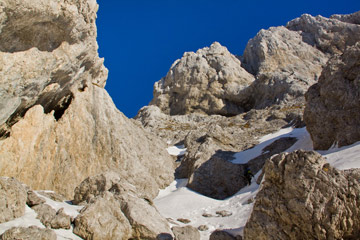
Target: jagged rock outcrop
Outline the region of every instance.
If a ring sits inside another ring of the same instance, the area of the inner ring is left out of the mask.
[[[254,77],[243,69],[239,60],[229,52],[226,48],[215,42],[208,48],[199,49],[196,53],[187,51],[181,59],[176,61],[171,67],[166,77],[162,79],[154,85],[154,98],[150,104],[158,106],[163,112],[172,115],[181,115],[196,112],[210,114],[231,115],[235,115],[245,111],[241,106],[241,92],[252,83]]]
[[[291,30],[299,32],[304,42],[315,47],[324,53],[330,55],[343,53],[348,46],[352,46],[360,40],[360,25],[355,24],[360,21],[360,15],[358,11],[357,13],[346,15],[334,15],[329,18],[318,16],[314,17],[308,14],[305,14],[289,22],[286,27]]]
[[[203,115],[193,114],[177,116],[170,116],[163,113],[155,106],[144,107],[135,118],[139,121],[149,130],[173,144],[180,143],[184,144],[187,149],[185,155],[178,159],[179,163],[176,173],[176,178],[189,178],[189,186],[195,190],[200,192],[208,196],[218,198],[225,198],[236,192],[247,183],[246,179],[242,178],[244,171],[244,166],[238,166],[228,162],[235,153],[253,147],[258,143],[257,138],[278,130],[282,127],[287,126],[297,125],[301,126],[301,114],[303,107],[302,105],[291,105],[287,106],[273,106],[272,108],[257,110],[254,109],[246,113],[240,114],[234,117],[228,117],[216,115],[207,116]],[[251,161],[250,166],[255,174],[259,170],[260,170],[266,158],[270,157],[277,152],[270,151],[257,161]],[[216,154],[221,152],[229,152],[226,154]],[[281,150],[282,151],[288,148],[289,146]],[[224,171],[227,169],[231,171]]]
[[[267,30],[261,30],[254,38],[250,39],[245,49],[243,59],[243,66],[250,72],[256,75],[256,79],[247,91],[248,108],[264,108],[276,104],[286,104],[288,101],[294,103],[303,101],[303,97],[308,88],[316,82],[327,59],[326,55],[317,49],[304,42],[299,32],[291,31],[284,27],[273,27]]]
[[[54,190],[70,199],[75,187],[85,178],[111,169],[123,176],[141,192],[150,199],[156,196],[159,188],[163,188],[172,181],[174,167],[172,158],[165,152],[166,145],[156,137],[146,132],[138,125],[118,111],[107,92],[103,89],[107,75],[107,71],[97,53],[96,32],[95,22],[97,6],[96,2],[87,0],[57,1],[1,1],[0,6],[3,10],[0,23],[1,34],[0,55],[0,106],[0,124],[3,138],[0,142],[0,175],[15,177],[32,188]]]
[[[13,178],[8,178],[0,177],[0,224],[14,219],[20,217],[25,213],[25,209],[27,198],[27,192],[20,182]]]
[[[231,180],[234,176],[224,169],[232,169],[233,173],[240,173],[241,169],[236,167],[232,168],[227,161],[227,154],[220,156],[215,152],[236,152],[244,150],[253,146],[257,143],[256,138],[278,130],[282,127],[289,126],[305,126],[302,117],[305,101],[305,94],[310,86],[317,82],[328,59],[336,54],[343,53],[347,46],[351,46],[360,40],[360,34],[358,22],[359,12],[349,15],[335,15],[330,18],[325,18],[320,16],[314,17],[307,14],[291,21],[285,26],[271,28],[267,30],[262,30],[252,39],[248,43],[241,59],[241,69],[236,68],[236,72],[251,73],[255,78],[246,82],[232,82],[240,85],[234,89],[241,89],[235,98],[230,94],[234,104],[239,110],[236,116],[231,117],[234,113],[227,108],[223,108],[227,113],[216,111],[203,110],[212,108],[201,106],[201,100],[197,99],[198,108],[193,101],[198,89],[202,89],[202,96],[213,95],[213,88],[199,87],[209,85],[210,76],[203,74],[208,68],[201,68],[203,59],[199,57],[202,53],[203,57],[223,55],[212,60],[210,66],[215,66],[224,67],[227,61],[234,65],[233,58],[217,42],[209,48],[200,49],[197,53],[186,53],[183,58],[175,62],[165,78],[155,84],[154,97],[149,107],[145,107],[140,110],[136,118],[144,127],[172,144],[184,144],[187,149],[187,153],[177,159],[179,166],[176,172],[177,178],[189,178],[189,186],[203,193],[208,192],[214,192],[213,184],[202,185],[201,182],[214,183],[214,175],[208,173],[221,172],[214,169],[223,170],[222,175],[228,176]],[[269,155],[252,161],[263,163]],[[223,91],[223,98],[227,99],[229,92]],[[220,185],[227,185],[222,179]],[[261,168],[261,164],[257,164],[256,169]],[[204,115],[195,114],[200,112]],[[207,189],[203,191],[198,189]]]
[[[313,141],[314,148],[324,150],[329,148],[333,145],[343,146],[348,145],[360,140],[360,94],[360,43],[346,49],[345,53],[332,58],[324,69],[318,83],[312,86],[306,94],[306,98],[307,102],[304,114],[304,119],[307,125],[307,129],[309,132]]]
[[[50,229],[43,228],[39,228],[35,226],[32,226],[27,228],[21,227],[14,227],[4,232],[0,237],[0,239],[5,240],[12,240],[16,239],[27,240],[32,240],[36,239],[43,240],[54,240],[58,239],[54,231]]]
[[[292,153],[287,153],[278,155],[267,162],[265,166],[265,179],[257,196],[253,211],[244,229],[244,239],[342,239],[356,239],[360,233],[360,211],[358,207],[359,201],[360,185],[358,181],[358,173],[353,171],[342,171],[332,168],[321,155],[315,152],[308,152],[299,150]]]

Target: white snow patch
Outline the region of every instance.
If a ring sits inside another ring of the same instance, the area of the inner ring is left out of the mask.
[[[0,224],[0,235],[4,233],[7,230],[13,227],[25,227],[36,226],[41,228],[45,228],[45,226],[39,221],[41,220],[36,219],[37,214],[34,210],[27,206],[26,206],[25,210],[25,214],[21,217],[15,219],[8,222],[7,222]]]
[[[11,221],[0,224],[0,235],[10,228],[15,227],[25,227],[36,226],[40,228],[45,228],[45,226],[41,223],[39,219],[36,219],[37,213],[32,209],[26,205],[25,214],[21,217],[15,219]],[[66,202],[56,202],[51,199],[40,194],[36,191],[34,191],[38,196],[46,200],[45,204],[47,204],[57,211],[62,208],[64,208],[65,213],[74,218],[78,215],[83,206],[72,205]],[[64,229],[52,229],[55,231],[58,240],[79,240],[83,239],[73,233],[73,228],[68,230]],[[51,191],[45,191],[48,192],[53,192]]]
[[[330,149],[326,151],[318,151],[319,153],[325,157],[330,164],[332,166],[341,170],[344,170],[354,168],[360,168],[360,142],[357,142],[351,145],[339,148],[335,147]]]
[[[185,155],[187,149],[186,149],[184,145],[178,145],[176,146],[177,145],[169,147],[168,146],[167,150],[170,155],[176,156],[180,156]]]
[[[273,142],[281,138],[286,137],[293,137],[297,138],[303,142],[294,144],[292,148],[293,150],[303,148],[303,147],[310,148],[307,145],[310,138],[309,134],[307,133],[306,128],[293,129],[292,126],[288,128],[282,129],[274,133],[263,136],[259,140],[260,143],[254,147],[250,149],[234,154],[235,159],[231,162],[237,164],[243,164],[247,163],[251,159],[255,158],[263,153],[262,150]],[[310,147],[312,150],[312,144],[310,141]]]
[[[46,200],[46,202],[44,202],[53,208],[53,209],[57,211],[62,208],[63,208],[65,213],[71,217],[76,218],[79,213],[79,212],[83,207],[84,206],[72,205],[71,203],[67,202],[58,202],[51,199],[42,195],[36,191],[34,191],[38,196]]]
[[[209,229],[206,231],[201,231],[201,240],[209,239],[209,235],[216,229],[228,229],[234,233],[242,234],[242,230],[252,210],[253,203],[248,203],[248,200],[254,197],[257,193],[259,187],[254,180],[250,186],[245,187],[232,197],[224,200],[218,200],[207,197],[191,190],[186,187],[187,179],[177,179],[168,187],[164,190],[161,190],[158,196],[154,201],[155,205],[161,214],[165,217],[173,220],[172,226],[182,226],[187,225],[175,220],[182,218],[192,220],[189,224],[197,228],[201,225],[206,225]],[[226,217],[220,217],[215,213],[222,210],[230,211],[233,215]],[[201,216],[205,213],[213,215],[212,217],[207,217]],[[255,179],[259,176],[259,172],[255,177]]]

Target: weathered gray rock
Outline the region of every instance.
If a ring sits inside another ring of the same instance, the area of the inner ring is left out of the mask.
[[[12,240],[16,239],[27,240],[35,240],[33,239],[40,240],[54,240],[58,239],[54,231],[50,229],[47,229],[39,228],[35,226],[31,226],[27,228],[21,227],[14,227],[4,232],[0,237],[0,239],[5,240]]]
[[[51,228],[51,223],[54,218],[56,214],[56,210],[55,210],[50,206],[46,204],[42,204],[34,206],[32,208],[37,214],[37,218],[40,220],[42,224],[48,228]]]
[[[172,232],[166,219],[160,215],[156,208],[147,201],[134,196],[131,194],[125,195],[117,196],[117,198],[121,203],[121,209],[124,214],[130,223],[133,230],[132,237],[136,239],[157,239],[158,235],[166,233],[167,234],[172,235]]]
[[[42,198],[37,195],[34,191],[30,190],[28,191],[27,192],[27,199],[26,204],[30,207],[32,207],[37,205],[42,204],[46,202],[45,199]]]
[[[200,240],[200,232],[195,228],[191,226],[178,227],[176,226],[172,228],[172,230],[173,232],[176,240],[190,240],[188,239],[195,240]]]
[[[85,239],[101,240],[120,239],[128,240],[132,235],[132,230],[131,226],[129,222],[121,210],[121,206],[119,202],[115,198],[112,193],[106,192],[99,196],[94,198],[81,210],[80,214],[76,217],[75,222],[74,233]]]
[[[331,16],[330,17],[330,18],[335,19],[337,19],[343,22],[349,23],[356,24],[360,25],[360,11],[354,13],[345,15],[335,14]]]
[[[265,179],[262,184],[260,191],[257,195],[253,211],[244,229],[244,239],[355,239],[359,236],[360,228],[360,211],[358,207],[359,201],[360,185],[357,178],[358,171],[354,174],[350,171],[340,171],[333,168],[316,152],[308,152],[300,150],[291,153],[280,154],[268,161],[265,166]]]
[[[360,40],[360,26],[356,24],[352,24],[360,21],[360,16],[358,12],[350,15],[334,15],[330,18],[319,16],[314,17],[308,14],[305,14],[289,22],[286,27],[293,31],[297,31],[301,34],[303,41],[327,54],[340,54],[345,51],[346,48],[353,45]]]
[[[240,235],[236,236],[236,237],[225,231],[221,230],[217,230],[213,232],[212,232],[209,239],[212,240],[242,240],[242,237]]]
[[[132,185],[121,179],[119,175],[114,172],[107,172],[94,176],[90,177],[84,180],[80,185],[75,188],[74,193],[75,191],[73,203],[78,204],[84,202],[90,202],[91,199],[107,191],[122,195],[124,193],[131,192],[136,195],[136,188]]]
[[[323,71],[318,83],[312,86],[306,94],[306,98],[307,102],[304,114],[304,119],[314,144],[314,148],[324,150],[329,148],[334,144],[340,146],[348,145],[360,140],[360,98],[359,94],[360,90],[360,42],[354,46],[350,47],[342,54],[331,59]]]
[[[55,216],[54,217],[51,221],[50,224],[51,224],[51,228],[56,229],[70,229],[71,225],[71,217],[65,213],[63,208],[62,208],[57,211]]]
[[[199,49],[196,53],[188,52],[179,60],[174,63],[166,76],[154,85],[154,98],[150,104],[158,106],[163,112],[172,115],[186,114],[196,112],[210,114],[231,115],[235,115],[244,111],[239,102],[241,102],[241,92],[254,81],[254,77],[243,69],[240,62],[236,57],[229,53],[226,48],[215,42],[208,48]]]
[[[26,203],[27,197],[27,192],[20,182],[13,178],[0,177],[0,224],[14,219],[22,216],[25,212]]]
[[[62,208],[57,211],[50,206],[46,204],[40,204],[32,207],[33,210],[37,213],[37,217],[41,222],[42,224],[48,228],[59,229],[61,228],[66,229],[70,229],[71,225],[71,217],[69,216],[65,213],[63,208]]]
[[[303,102],[303,98],[305,93],[310,86],[315,83],[320,75],[323,66],[326,62],[328,58],[325,54],[315,48],[304,42],[299,32],[291,31],[284,27],[273,27],[267,30],[262,30],[253,38],[248,43],[245,49],[243,59],[243,64],[246,69],[256,75],[256,79],[247,90],[246,97],[248,104],[248,109],[255,108],[264,108],[276,104],[283,104]]]

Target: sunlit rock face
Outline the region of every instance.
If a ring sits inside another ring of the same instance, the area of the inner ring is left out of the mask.
[[[241,92],[254,81],[254,77],[241,67],[241,62],[224,47],[216,42],[209,47],[201,49],[196,52],[186,52],[182,58],[174,63],[165,77],[155,84],[154,89],[154,98],[150,104],[158,106],[163,112],[172,115],[181,115],[195,112],[208,114],[235,115],[244,111],[241,105]]]
[[[15,177],[34,189],[46,189],[55,190],[71,199],[75,187],[85,178],[111,169],[124,177],[150,199],[154,197],[160,187],[164,187],[173,180],[173,163],[165,148],[165,144],[130,120],[117,110],[110,97],[104,89],[107,77],[107,71],[97,53],[96,30],[95,20],[98,7],[95,1],[80,0],[66,1],[9,1],[0,2],[0,131],[1,135],[0,146],[0,175],[4,176]]]

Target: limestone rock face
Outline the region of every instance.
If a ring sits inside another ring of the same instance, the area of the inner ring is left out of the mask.
[[[354,46],[350,47],[342,54],[331,59],[323,71],[318,83],[312,86],[306,94],[306,98],[307,102],[304,114],[304,119],[307,125],[307,129],[311,135],[315,149],[328,149],[334,144],[341,146],[348,145],[360,140],[360,113],[359,115],[360,98],[359,94],[360,90],[360,42]]]
[[[96,30],[95,19],[98,6],[94,0],[7,1],[1,1],[0,30],[0,136],[0,176],[16,177],[33,189],[42,189],[53,190],[71,199],[75,187],[86,178],[111,169],[123,176],[141,192],[150,199],[156,196],[159,188],[165,187],[172,181],[174,167],[172,158],[165,152],[166,145],[151,134],[147,133],[138,125],[118,111],[107,92],[103,89],[107,76],[107,71],[97,53]]]
[[[75,89],[81,89],[90,84],[95,84],[104,88],[107,76],[107,70],[103,65],[103,60],[98,57],[97,49],[95,20],[98,7],[95,1],[82,0],[62,1],[51,0],[47,1],[36,0],[36,1],[5,0],[0,3],[1,14],[0,19],[0,74],[1,78],[0,85],[0,123],[1,137],[9,136],[11,132],[11,126],[23,116],[29,108],[36,104],[42,105],[47,113],[53,111],[56,118],[61,116],[64,108],[70,104]]]
[[[1,164],[0,175],[16,176],[34,189],[47,189],[54,190],[71,198],[76,186],[87,177],[111,169],[123,176],[140,191],[152,198],[156,196],[158,189],[164,187],[172,181],[174,168],[173,161],[166,151],[166,145],[151,134],[147,133],[117,110],[111,99],[104,89],[90,85],[83,92],[78,92],[61,119],[57,121],[51,114],[44,114],[42,106],[37,105],[30,109],[22,119],[12,127],[12,133],[10,137],[0,142],[0,160]]]
[[[314,17],[310,15],[306,14],[289,22],[286,27],[291,30],[297,31],[301,34],[303,41],[327,54],[341,54],[345,50],[347,46],[351,46],[360,40],[360,14],[359,12],[349,15],[335,15],[329,18],[318,16]]]
[[[36,239],[41,240],[54,240],[58,239],[54,231],[50,229],[39,228],[35,226],[32,226],[27,228],[21,227],[14,227],[4,232],[0,237],[3,240],[12,240],[16,239],[27,240],[32,240]]]
[[[316,152],[308,152],[300,150],[291,153],[287,153],[278,155],[267,162],[265,166],[265,179],[257,196],[253,211],[244,229],[244,239],[354,239],[358,237],[360,232],[359,223],[360,216],[359,201],[360,185],[358,181],[358,173],[350,171],[340,171],[333,168]]]
[[[25,209],[27,197],[27,192],[20,182],[13,178],[8,178],[0,177],[0,224],[14,219],[20,217],[25,213]]]
[[[163,112],[172,115],[180,115],[195,112],[210,114],[231,115],[235,115],[244,111],[238,103],[241,102],[241,92],[254,81],[254,77],[243,69],[240,62],[236,57],[229,53],[226,48],[215,42],[208,48],[199,49],[196,53],[188,52],[179,60],[174,63],[165,77],[155,84],[154,89],[154,98],[150,104],[158,106]]]
[[[309,86],[315,83],[320,75],[323,66],[328,59],[324,53],[304,42],[300,33],[288,29],[284,27],[273,27],[267,30],[262,30],[252,39],[250,39],[244,52],[243,60],[243,64],[246,69],[257,76],[256,79],[246,92],[247,96],[248,108],[262,108],[276,104],[296,101],[298,99],[302,99]]]

